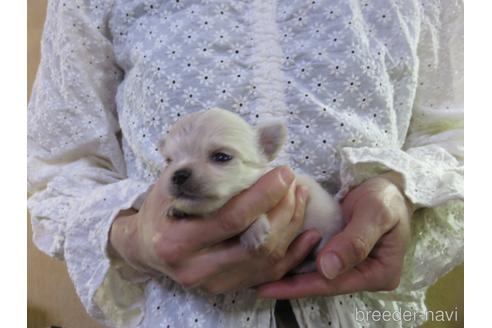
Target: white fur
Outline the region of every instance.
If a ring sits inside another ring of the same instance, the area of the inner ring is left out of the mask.
[[[240,192],[250,187],[260,177],[273,167],[268,164],[277,155],[283,144],[286,133],[285,125],[277,120],[264,122],[255,130],[236,114],[217,108],[191,114],[180,120],[171,130],[165,141],[160,142],[163,156],[172,159],[163,172],[169,191],[178,194],[172,201],[172,207],[175,211],[193,215],[206,215],[222,207],[227,201]],[[335,234],[343,228],[344,223],[338,202],[313,179],[305,175],[296,175],[296,182],[307,187],[311,193],[306,209],[303,230],[316,229],[322,234],[323,240],[318,246],[317,251]],[[240,238],[242,244],[248,247],[257,249],[267,241],[271,229],[267,216],[262,214]],[[184,168],[191,170],[192,175],[188,183],[192,198],[183,198],[173,189],[172,176],[174,172]],[[211,154],[217,151],[222,151],[232,155],[234,159],[226,163],[217,163],[211,160]],[[301,267],[298,272],[312,271],[315,267],[312,262]]]

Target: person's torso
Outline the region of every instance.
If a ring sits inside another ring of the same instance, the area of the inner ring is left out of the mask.
[[[188,113],[218,106],[236,112],[253,124],[270,117],[285,117],[289,132],[282,161],[330,186],[333,192],[338,186],[339,149],[346,147],[401,147],[409,124],[417,77],[416,47],[418,35],[417,4],[413,1],[347,1],[318,0],[306,1],[116,1],[109,23],[118,63],[124,70],[126,76],[118,91],[117,108],[124,139],[123,143],[129,174],[142,178],[155,179],[164,163],[157,149],[158,141],[175,121]]]

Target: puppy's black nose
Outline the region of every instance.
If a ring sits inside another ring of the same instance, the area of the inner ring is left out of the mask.
[[[182,169],[177,171],[173,174],[172,181],[175,185],[180,185],[184,184],[187,179],[192,175],[191,170],[186,169]]]

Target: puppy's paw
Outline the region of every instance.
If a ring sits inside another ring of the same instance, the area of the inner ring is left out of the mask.
[[[270,224],[266,215],[263,214],[241,235],[240,240],[241,244],[248,249],[252,249],[257,250],[263,245],[264,245],[270,232]]]

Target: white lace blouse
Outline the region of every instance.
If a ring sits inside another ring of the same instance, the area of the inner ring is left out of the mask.
[[[290,301],[300,327],[408,327],[422,324],[426,287],[463,260],[463,3],[459,0],[344,0],[158,1],[51,0],[49,4],[42,45],[42,58],[28,109],[28,182],[30,193],[29,204],[36,246],[50,255],[64,259],[81,300],[89,313],[111,327],[276,327],[273,312],[275,301],[256,299],[251,290],[214,297],[184,289],[166,277],[135,284],[120,277],[106,252],[109,226],[120,210],[136,207],[164,164],[157,150],[157,140],[181,115],[215,106],[237,112],[253,124],[272,116],[286,118],[290,135],[280,161],[314,177],[340,198],[352,187],[370,177],[392,169],[404,176],[406,197],[422,208],[412,219],[412,241],[408,250],[400,287],[392,292],[363,292],[333,297],[316,297]],[[418,314],[410,321],[377,322],[356,317],[356,310],[411,311]]]

